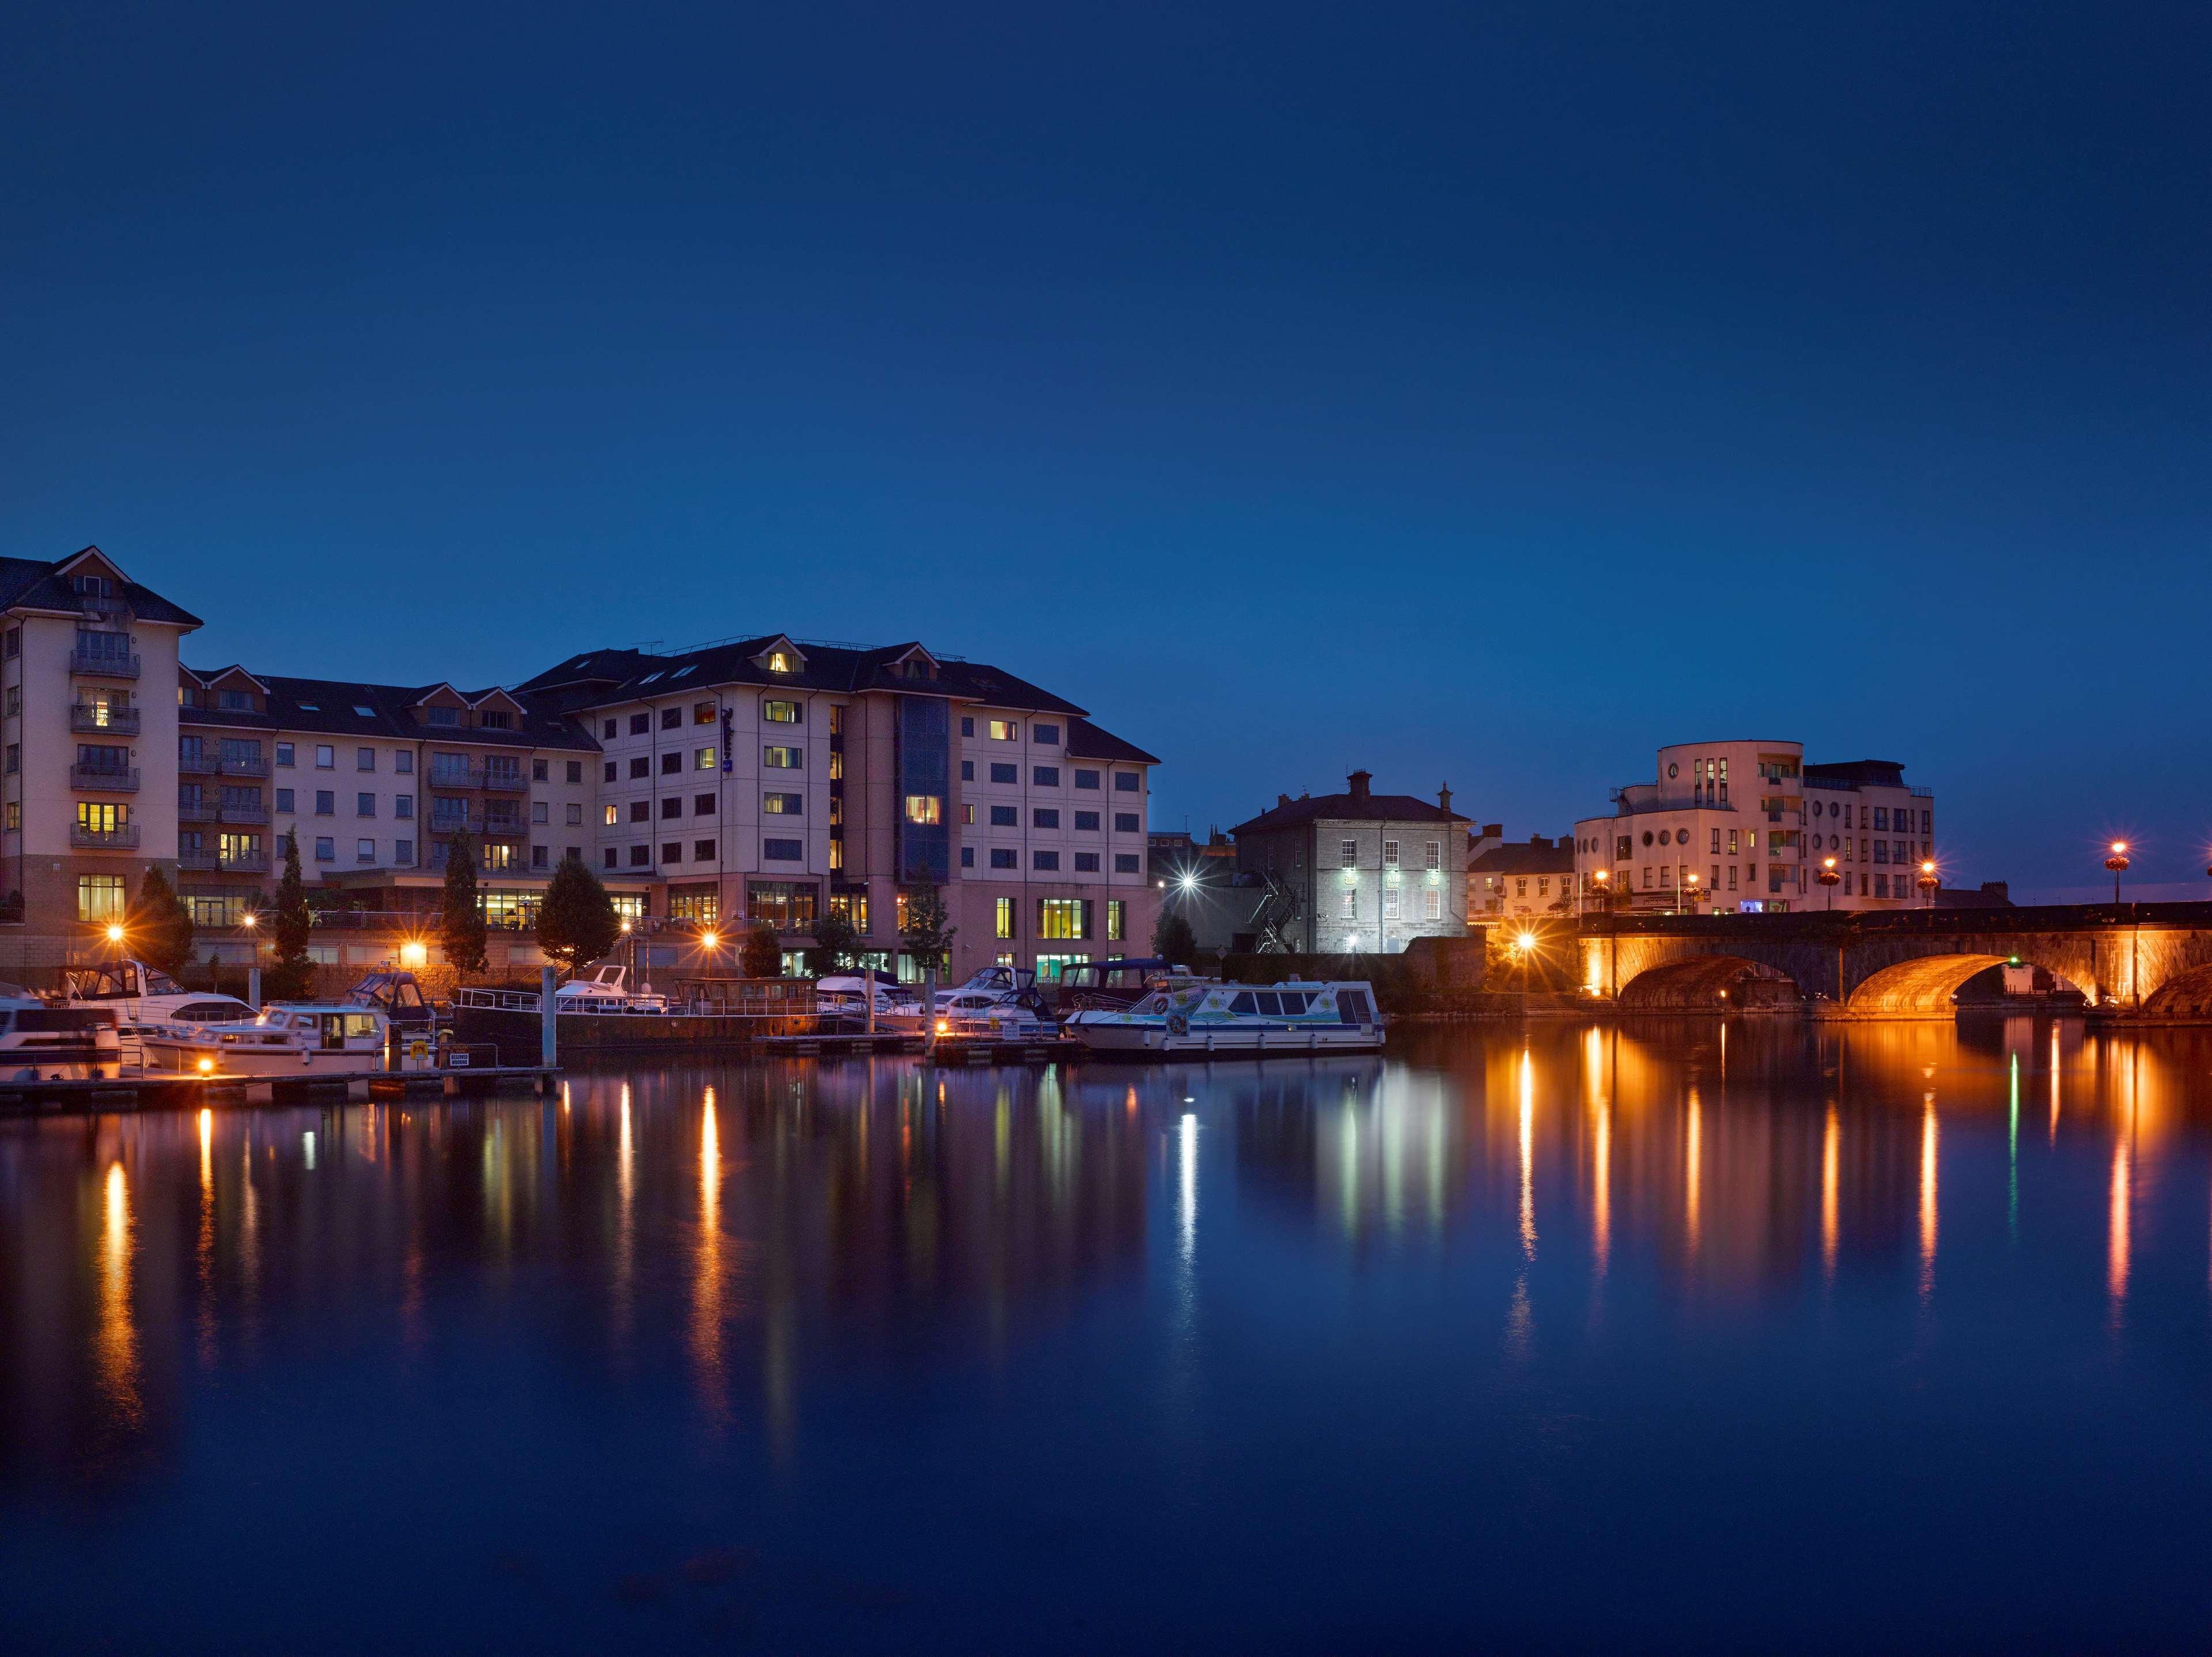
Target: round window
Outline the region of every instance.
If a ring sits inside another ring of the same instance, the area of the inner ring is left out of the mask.
[[[1670,763],[1668,769],[1668,775],[1670,780],[1677,777],[1679,773],[1679,767],[1677,764]]]
[[[1650,831],[1645,831],[1643,836],[1643,844],[1649,847],[1652,843],[1654,838]]]

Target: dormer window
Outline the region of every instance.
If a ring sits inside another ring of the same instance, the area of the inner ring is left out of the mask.
[[[104,600],[111,595],[112,585],[107,577],[95,575],[81,575],[73,578],[76,590],[81,596],[93,600]]]
[[[512,715],[505,710],[485,710],[480,714],[480,723],[483,728],[501,730],[513,729]]]
[[[235,711],[252,711],[252,699],[250,692],[235,690],[222,690],[217,694],[217,705],[220,710]]]
[[[450,706],[431,706],[426,711],[426,722],[434,726],[453,727],[459,723],[459,710]]]
[[[793,670],[793,661],[789,653],[781,650],[769,652],[767,661],[767,670],[772,673],[785,673]]]

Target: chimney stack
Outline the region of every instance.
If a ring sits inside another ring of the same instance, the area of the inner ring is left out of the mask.
[[[1286,807],[1292,802],[1290,796],[1285,792],[1278,794],[1278,808]]]
[[[1448,815],[1451,813],[1452,792],[1447,783],[1440,787],[1437,796],[1439,809]]]
[[[1364,770],[1354,770],[1349,773],[1350,795],[1355,802],[1365,802],[1370,796],[1371,773]]]

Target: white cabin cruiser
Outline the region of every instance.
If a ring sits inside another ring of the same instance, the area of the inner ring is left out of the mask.
[[[1376,1051],[1382,1045],[1383,1024],[1368,982],[1292,982],[1267,985],[1194,982],[1164,985],[1126,1009],[1088,1008],[1072,1014],[1064,1027],[1087,1049],[1098,1052],[1137,1054],[1344,1052]]]
[[[275,1003],[252,1020],[225,1023],[185,1023],[142,1026],[144,1074],[245,1075],[277,1077],[344,1075],[380,1072],[386,1069],[388,1020],[380,1010],[351,1002]]]
[[[0,983],[0,1080],[21,1081],[44,1080],[97,1080],[119,1076],[123,1062],[117,1016],[111,1008],[82,1006],[52,1006],[20,986]]]
[[[869,1000],[873,1000],[875,1021],[878,1028],[921,1030],[926,1019],[919,997],[898,984],[862,975],[823,977],[815,985],[816,1006],[822,1014],[865,1020]]]
[[[667,997],[653,993],[648,983],[633,991],[627,984],[627,968],[617,963],[600,966],[589,979],[576,978],[558,987],[555,993],[556,1013],[630,1014],[665,1014],[668,1009]]]
[[[251,1020],[258,1010],[240,998],[222,993],[188,990],[167,974],[134,959],[125,958],[111,963],[67,969],[64,978],[66,1004],[108,1009],[118,1026],[124,1062],[143,1063],[142,1033],[148,1026]]]

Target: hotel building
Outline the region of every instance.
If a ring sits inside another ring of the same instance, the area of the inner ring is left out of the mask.
[[[0,910],[0,971],[34,982],[106,947],[100,935],[155,864],[165,868],[196,922],[195,954],[248,959],[255,938],[240,922],[270,902],[289,835],[319,903],[316,959],[344,966],[382,962],[435,911],[452,846],[465,839],[477,862],[495,969],[537,963],[529,934],[551,871],[563,857],[584,859],[647,932],[716,930],[730,941],[718,970],[732,971],[736,932],[765,920],[795,954],[817,917],[834,910],[851,920],[868,953],[910,972],[896,941],[910,891],[934,885],[946,909],[955,975],[997,959],[1055,972],[1061,963],[1145,952],[1158,905],[1145,868],[1151,754],[1097,728],[1081,708],[1001,670],[906,643],[875,650],[768,636],[669,655],[606,649],[571,657],[518,686],[478,690],[295,678],[181,664],[178,640],[201,624],[90,549],[58,563],[0,559],[0,678],[6,704],[5,838],[14,894]]]
[[[1605,892],[1615,908],[1739,912],[1785,911],[1811,907],[1881,911],[1926,901],[1917,886],[1919,862],[1936,857],[1932,790],[1905,785],[1901,765],[1886,760],[1807,765],[1796,741],[1734,740],[1675,745],[1658,751],[1656,780],[1613,789],[1614,812],[1576,825],[1576,874],[1586,905]],[[1821,887],[1816,875],[1830,856],[1840,878],[1832,889]]]

